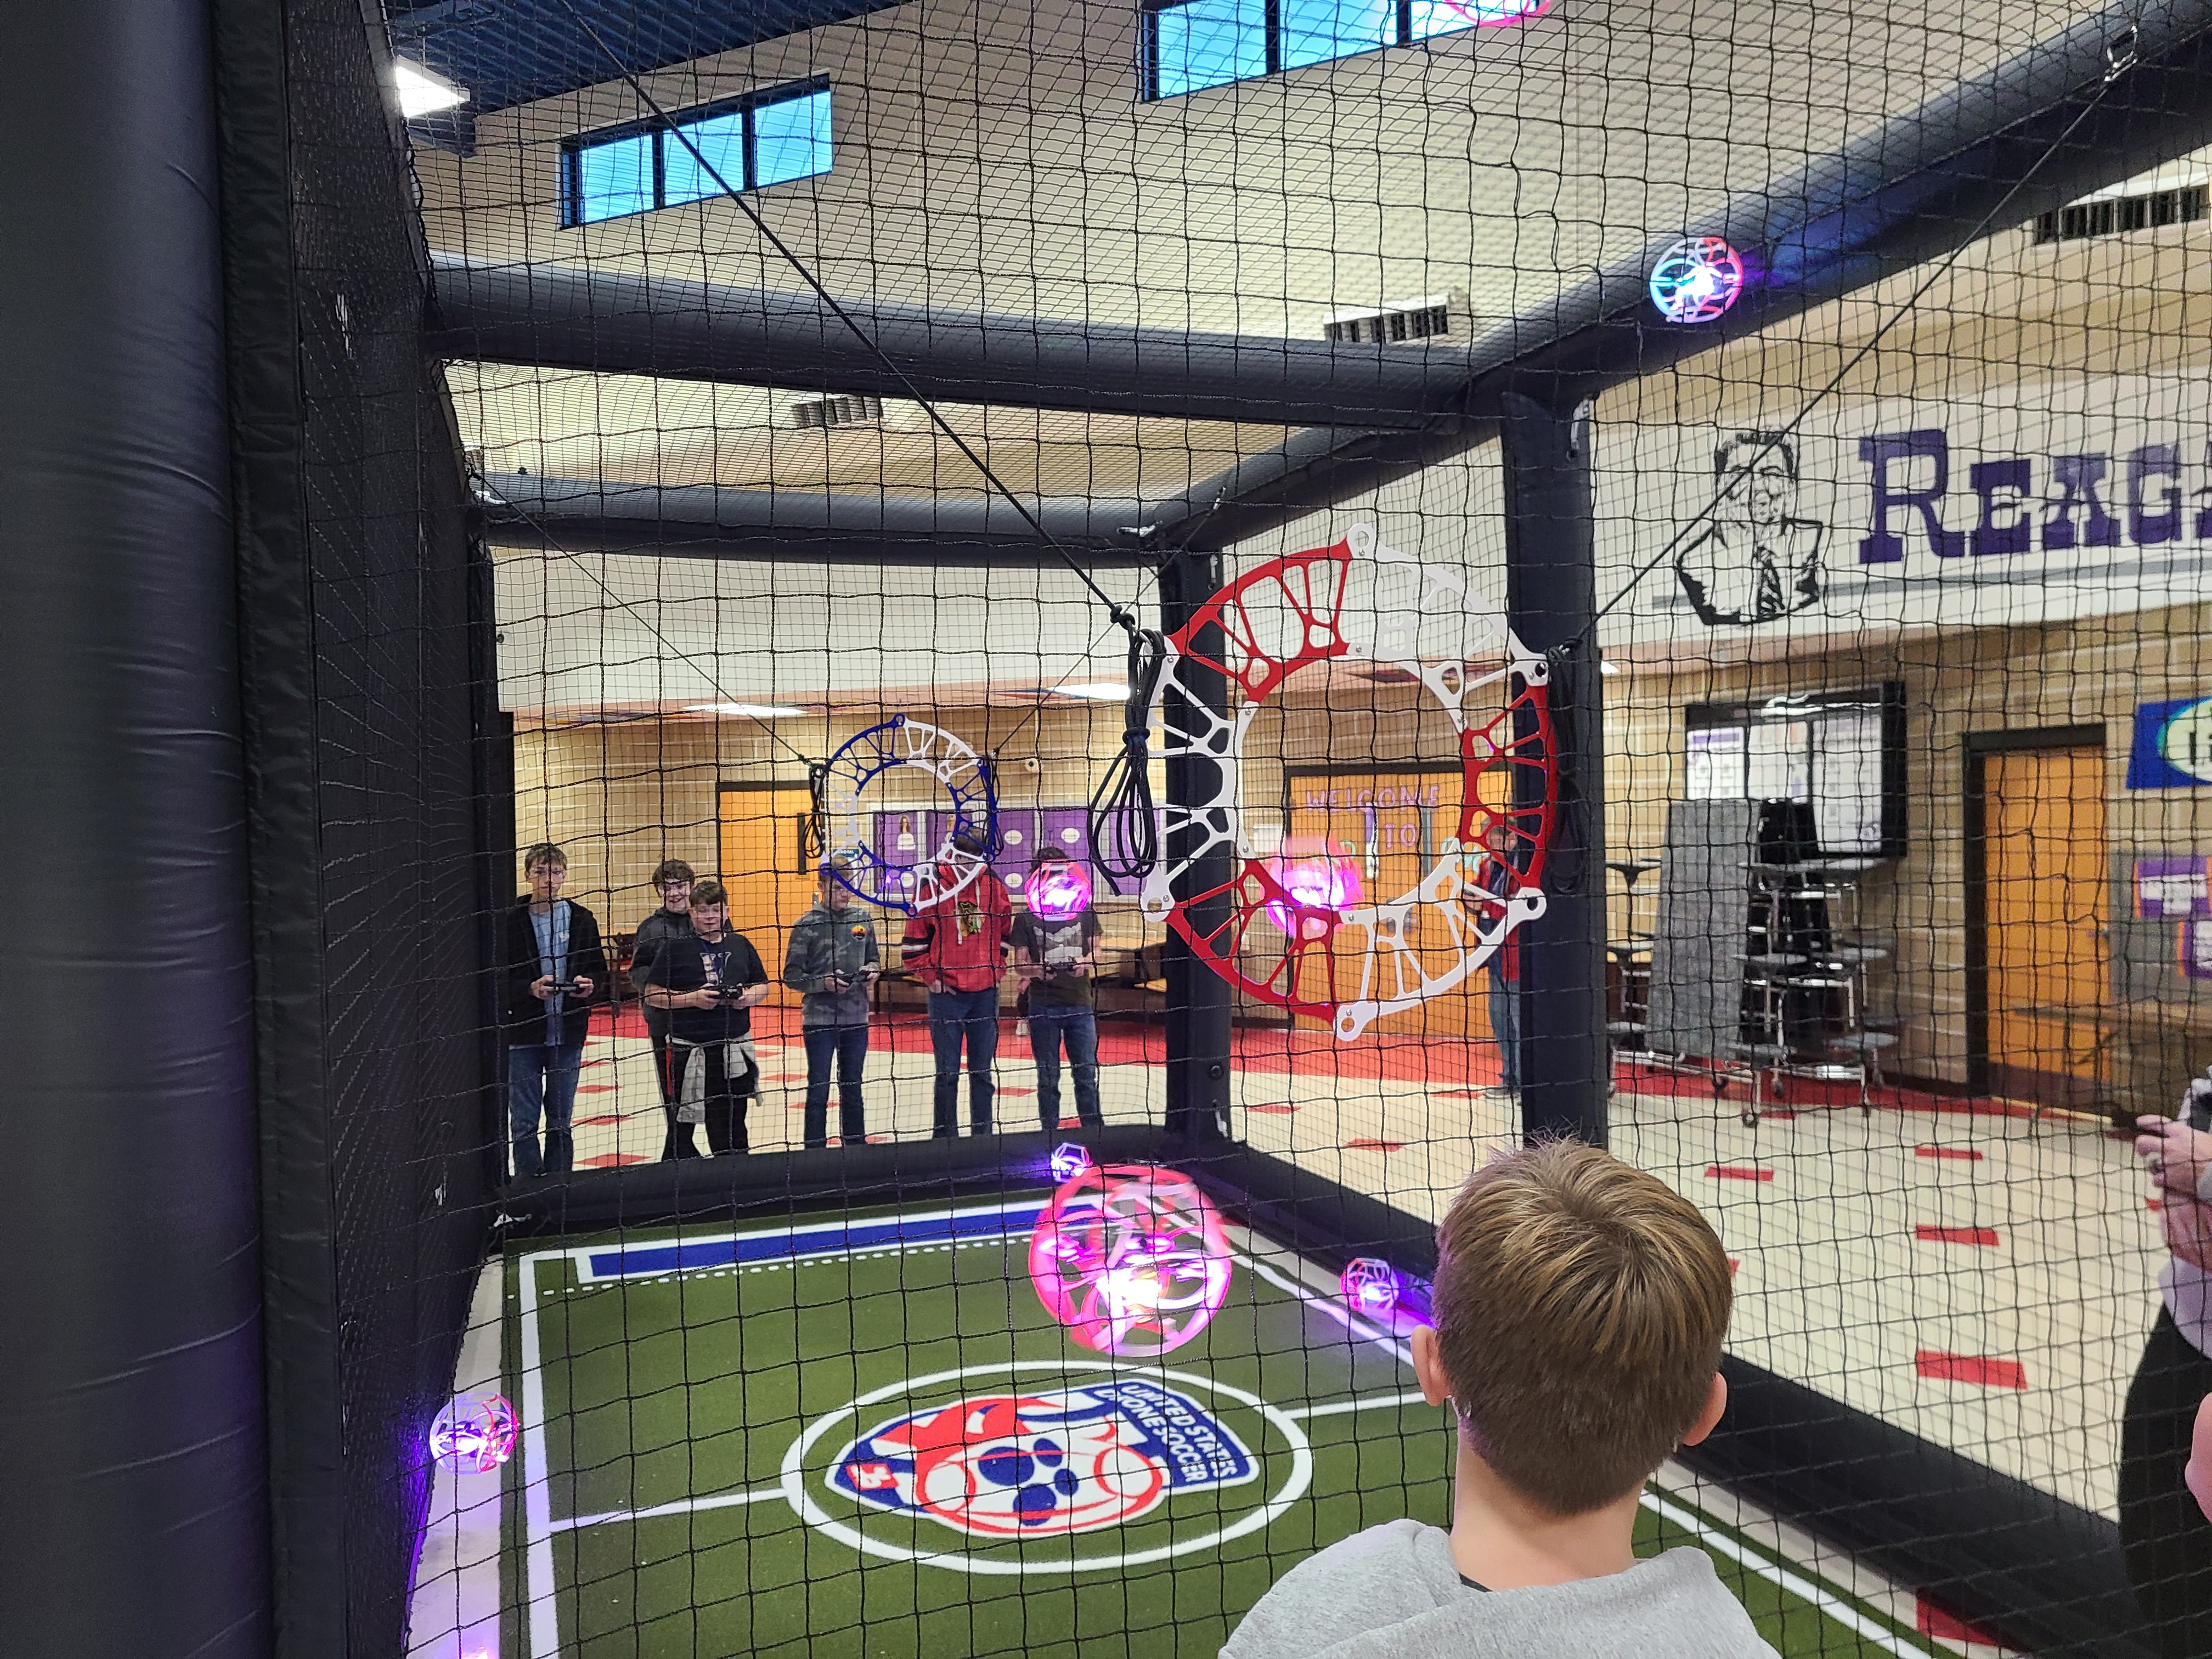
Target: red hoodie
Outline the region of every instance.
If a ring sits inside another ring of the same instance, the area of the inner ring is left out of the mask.
[[[932,988],[965,992],[981,991],[996,986],[1004,971],[1005,943],[1012,919],[1011,898],[1003,883],[988,867],[957,895],[925,908],[907,921],[901,949],[902,961]]]

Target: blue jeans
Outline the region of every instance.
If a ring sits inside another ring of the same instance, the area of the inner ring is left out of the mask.
[[[1032,995],[1028,1015],[1031,1046],[1037,1069],[1039,1118],[1042,1127],[1049,1133],[1060,1127],[1060,1050],[1063,1040],[1073,1074],[1073,1087],[1079,1119],[1085,1127],[1103,1127],[1097,1063],[1097,1029],[1093,1007],[1041,1003]]]
[[[1495,968],[1489,969],[1488,1010],[1492,1032],[1498,1047],[1502,1086],[1518,1091],[1521,1083],[1519,1070],[1521,1041],[1520,990],[1517,982],[1504,981]]]
[[[509,1096],[513,1172],[517,1178],[569,1172],[573,1161],[572,1114],[582,1060],[582,1045],[560,1046],[539,1043],[510,1045],[508,1049]],[[541,1109],[545,1123],[544,1149],[542,1159],[538,1133]]]
[[[841,1140],[847,1146],[863,1144],[866,1139],[862,1083],[863,1070],[869,1042],[869,1027],[863,1025],[808,1026],[803,1031],[808,1068],[804,1119],[804,1142],[808,1148],[826,1146],[826,1118],[833,1058],[836,1063],[839,1088]]]
[[[969,1075],[971,1133],[979,1135],[991,1133],[994,1086],[991,1072],[998,1039],[999,994],[995,985],[975,992],[932,990],[928,1007],[935,1065],[933,1134],[938,1138],[956,1136],[958,1081],[963,1042]]]

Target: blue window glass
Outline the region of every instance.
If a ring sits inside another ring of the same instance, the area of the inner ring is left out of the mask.
[[[1160,9],[1154,19],[1156,53],[1153,96],[1164,98],[1263,75],[1268,72],[1265,0],[1188,0],[1184,3]]]
[[[1279,65],[1285,70],[1364,52],[1397,43],[1397,7],[1395,0],[1279,0],[1280,35]]]
[[[793,82],[672,117],[674,131],[646,122],[569,138],[562,148],[562,223],[580,225],[720,196],[725,189],[747,190],[829,172],[832,165],[830,89],[824,81]]]
[[[574,155],[576,195],[568,218],[571,223],[591,222],[647,210],[655,206],[653,135],[648,132],[589,146]]]
[[[750,112],[754,124],[755,188],[829,172],[831,166],[830,99],[827,89],[798,97],[759,104]]]
[[[1410,40],[1419,40],[1482,24],[1500,25],[1520,22],[1544,13],[1551,0],[1411,0]]]
[[[735,189],[747,187],[744,163],[744,124],[747,112],[740,110],[699,120],[679,123],[682,137],[671,136],[664,141],[665,190],[662,205],[674,205],[723,194],[713,174],[717,174]],[[712,173],[702,166],[698,155],[702,155]]]

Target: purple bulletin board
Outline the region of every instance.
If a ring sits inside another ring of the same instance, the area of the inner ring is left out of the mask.
[[[2137,914],[2144,920],[2183,920],[2212,915],[2212,894],[2208,894],[2206,858],[2201,854],[2139,858],[2135,860],[2134,875]]]

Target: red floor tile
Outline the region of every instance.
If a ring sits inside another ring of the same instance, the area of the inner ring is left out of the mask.
[[[2155,1197],[2146,1198],[2146,1205],[2148,1209],[2153,1212],[2160,1212],[2162,1208],[2162,1204],[2160,1200]]]
[[[574,1120],[574,1127],[618,1125],[627,1121],[623,1115],[601,1115],[584,1117]]]
[[[1732,1277],[1735,1275],[1741,1266],[1741,1258],[1729,1257],[1729,1270]]]
[[[1292,1103],[1279,1102],[1275,1103],[1256,1103],[1247,1106],[1244,1109],[1252,1112],[1273,1115],[1286,1115],[1295,1113],[1299,1108]]]
[[[578,1161],[583,1167],[598,1168],[640,1164],[656,1161],[644,1155],[621,1153],[610,1153],[587,1158]]]
[[[1915,1228],[1915,1238],[1920,1242],[1994,1247],[2001,1243],[1998,1232],[1994,1229],[1973,1226],[1948,1227],[1922,1223]]]
[[[2024,1390],[2027,1387],[2024,1367],[2017,1361],[1987,1357],[1955,1355],[1935,1351],[1921,1351],[1916,1354],[1916,1364],[1919,1376],[1933,1380],[1960,1382],[1982,1386]]]
[[[1406,1143],[1370,1138],[1362,1138],[1347,1140],[1344,1145],[1346,1150],[1371,1150],[1387,1152],[1393,1152],[1404,1149]]]
[[[1717,1165],[1708,1166],[1705,1172],[1706,1178],[1755,1182],[1772,1182],[1775,1174],[1771,1170],[1753,1166]]]
[[[1915,1155],[1923,1158],[1943,1160],[1972,1161],[1982,1161],[1984,1156],[1980,1151],[1973,1149],[1929,1145],[1923,1145],[1915,1147]]]
[[[580,1085],[576,1091],[579,1094],[587,1094],[615,1091],[618,1085],[609,1084],[595,1084],[592,1085]]]

